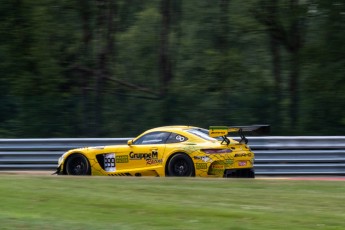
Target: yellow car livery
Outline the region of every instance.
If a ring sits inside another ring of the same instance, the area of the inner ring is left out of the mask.
[[[254,178],[254,154],[247,145],[247,140],[242,133],[245,131],[252,131],[262,128],[262,126],[245,126],[241,127],[211,126],[209,130],[191,126],[167,126],[151,129],[143,133],[136,138],[128,141],[127,145],[117,145],[90,147],[75,149],[68,151],[61,156],[58,163],[57,174],[62,175],[94,175],[117,176],[188,176],[213,177],[235,177]],[[239,132],[241,137],[239,142],[227,137],[229,132]]]

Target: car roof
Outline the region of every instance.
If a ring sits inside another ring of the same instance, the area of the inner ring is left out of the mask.
[[[198,128],[193,126],[179,125],[174,125],[170,126],[164,126],[150,129],[145,132],[160,131],[168,131],[179,130],[183,130],[191,128]]]

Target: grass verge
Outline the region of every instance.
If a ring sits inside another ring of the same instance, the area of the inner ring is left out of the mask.
[[[0,195],[1,199],[0,220],[0,229],[229,229],[233,230],[250,229],[345,229],[345,181],[303,181],[281,180],[181,178],[149,178],[73,177],[21,175],[0,175]]]

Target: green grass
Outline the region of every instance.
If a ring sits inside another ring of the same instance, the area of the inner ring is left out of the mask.
[[[259,230],[264,229],[345,229],[345,181],[301,181],[279,180],[237,179],[167,178],[70,177],[21,175],[0,175],[0,229],[230,229],[234,230],[249,229]]]

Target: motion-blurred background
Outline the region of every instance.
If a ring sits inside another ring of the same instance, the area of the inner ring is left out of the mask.
[[[185,0],[1,0],[0,8],[0,138],[45,137],[122,137],[133,136],[148,128],[163,125],[181,124],[201,126],[206,128],[210,125],[245,125],[262,123],[271,124],[273,135],[345,135],[345,2],[335,0]]]

